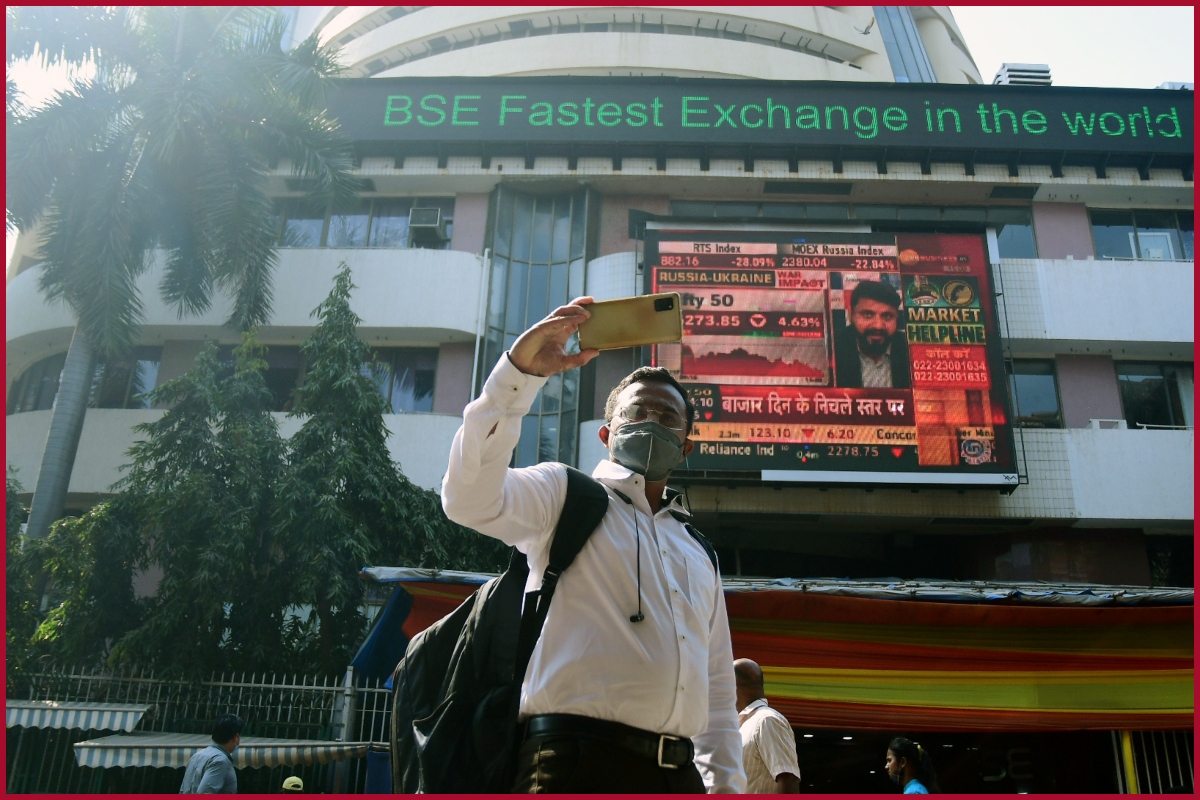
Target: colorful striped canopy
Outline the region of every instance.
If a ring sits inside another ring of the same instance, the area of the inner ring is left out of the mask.
[[[46,700],[18,700],[6,699],[6,727],[49,728],[70,728],[84,730],[107,730],[132,731],[145,713],[151,709],[151,705],[79,702],[61,702]]]
[[[212,743],[211,737],[201,734],[157,733],[138,733],[126,735],[114,735],[74,744],[76,761],[79,766],[100,768],[117,767],[185,767],[194,754]],[[315,740],[282,740],[253,737],[243,737],[232,755],[236,768],[288,766],[338,761],[365,756],[369,746],[368,742],[335,742]]]
[[[797,727],[869,730],[998,731],[1152,729],[1189,728],[1193,726],[1193,609],[1191,605],[1049,606],[1003,602],[936,602],[866,598],[772,588],[725,592],[735,656],[754,659],[763,668],[769,700]],[[402,629],[409,638],[449,612],[478,586],[477,581],[401,581],[415,601]]]

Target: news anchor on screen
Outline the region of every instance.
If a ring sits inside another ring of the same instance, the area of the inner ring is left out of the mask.
[[[900,295],[890,284],[875,280],[862,280],[851,292],[848,312],[849,324],[835,333],[836,386],[850,388],[911,388],[908,351],[903,330],[898,327],[902,302]]]

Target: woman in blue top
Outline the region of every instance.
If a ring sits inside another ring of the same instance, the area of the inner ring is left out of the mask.
[[[930,756],[920,745],[902,737],[896,737],[889,743],[885,765],[888,776],[896,784],[903,787],[903,794],[925,794],[940,792]]]

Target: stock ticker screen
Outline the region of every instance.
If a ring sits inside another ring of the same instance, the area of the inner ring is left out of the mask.
[[[866,234],[647,229],[644,264],[651,292],[678,292],[682,300],[683,340],[651,348],[651,363],[668,369],[687,389],[698,410],[688,474],[737,473],[762,480],[826,483],[1013,487],[1018,483],[1002,352],[984,239],[982,235]]]

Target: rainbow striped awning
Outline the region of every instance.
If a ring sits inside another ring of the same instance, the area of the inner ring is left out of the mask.
[[[75,744],[75,756],[78,766],[99,768],[118,767],[185,767],[192,756],[213,742],[209,736],[201,734],[157,733],[135,733],[108,736]],[[236,768],[247,768],[321,764],[366,756],[369,742],[335,742],[316,740],[285,740],[243,736],[232,757]]]
[[[141,719],[153,706],[147,705],[82,702],[62,702],[47,700],[18,700],[6,699],[6,728],[16,727],[37,728],[65,728],[85,730],[101,730],[132,731]]]
[[[976,584],[917,585],[826,581],[731,581],[724,588],[735,657],[753,658],[763,668],[769,702],[799,728],[920,731],[1159,730],[1193,727],[1193,590],[1162,590],[1143,587],[999,586]],[[490,576],[378,568],[366,573],[376,580],[399,583],[414,598],[402,630],[410,638],[448,613]]]

